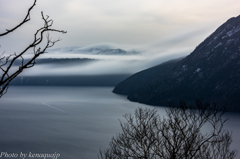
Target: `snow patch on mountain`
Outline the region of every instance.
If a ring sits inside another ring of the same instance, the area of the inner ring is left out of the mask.
[[[195,72],[199,73],[201,70],[199,67]]]
[[[182,71],[184,71],[188,70],[188,69],[187,65],[183,65],[182,67]]]
[[[221,41],[219,44],[218,42],[218,45],[213,48],[215,49],[223,44],[222,43]]]
[[[231,36],[239,31],[240,31],[240,23],[237,27],[233,27],[233,29],[228,32],[227,33],[227,34],[230,38]]]

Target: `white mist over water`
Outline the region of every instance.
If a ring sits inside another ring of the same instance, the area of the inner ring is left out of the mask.
[[[135,48],[132,46],[119,46],[111,44],[98,44],[82,47],[69,47],[53,49],[48,50],[49,53],[44,54],[39,57],[41,59],[90,59],[92,60],[87,62],[81,63],[82,62],[64,63],[59,63],[56,65],[53,63],[37,64],[32,68],[24,71],[21,75],[27,76],[52,75],[100,75],[123,74],[133,74],[140,71],[160,64],[163,62],[185,56],[191,53],[192,48],[187,48],[181,47],[170,49],[167,47],[161,47],[161,48],[150,46],[139,46]],[[25,58],[30,58],[31,52]]]

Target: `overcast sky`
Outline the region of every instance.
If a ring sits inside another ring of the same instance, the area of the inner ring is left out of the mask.
[[[237,17],[240,13],[240,0],[38,0],[36,5],[31,13],[31,21],[27,23],[15,32],[0,38],[0,53],[17,53],[21,51],[32,42],[33,36],[36,30],[42,26],[41,11],[43,11],[45,15],[49,15],[54,21],[53,28],[67,31],[67,34],[51,34],[52,37],[56,39],[60,37],[62,40],[54,46],[55,48],[77,46],[92,46],[111,45],[123,49],[133,49],[147,53],[142,57],[151,61],[147,63],[127,63],[123,61],[119,63],[120,58],[113,62],[111,61],[80,67],[82,71],[88,73],[92,70],[99,71],[112,69],[109,73],[114,72],[123,72],[127,70],[133,73],[142,69],[152,66],[169,59],[189,54],[193,51],[195,47],[231,17]],[[32,4],[34,0],[0,0],[0,33],[15,26],[22,21],[26,14],[28,9]],[[65,57],[70,57],[67,53]],[[56,68],[51,72],[56,72]],[[37,72],[33,68],[31,71]],[[64,69],[60,69],[60,73]]]
[[[33,36],[34,30],[42,24],[40,12],[43,11],[54,20],[54,28],[68,31],[67,35],[52,35],[57,38],[61,37],[63,40],[56,45],[56,47],[75,46],[81,46],[92,45],[102,43],[110,43],[114,44],[135,47],[143,46],[156,47],[177,46],[194,48],[219,26],[231,17],[239,16],[240,12],[240,0],[66,0],[38,0],[37,4],[32,12],[32,20],[16,32],[12,34],[0,39],[2,50],[8,51],[16,48],[25,46],[29,44]],[[13,27],[21,21],[25,15],[28,7],[32,4],[33,0],[0,0],[0,30],[2,33],[5,29]]]

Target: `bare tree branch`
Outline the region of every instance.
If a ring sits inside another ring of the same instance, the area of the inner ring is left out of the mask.
[[[11,29],[6,29],[6,32],[5,32],[1,34],[0,35],[1,36],[7,35],[8,34],[12,32],[23,25],[24,23],[28,22],[31,18],[30,17],[30,13],[33,8],[36,4],[36,1],[38,0],[34,0],[34,1],[33,5],[29,8],[27,14],[23,20],[23,21],[13,28]]]
[[[0,80],[0,97],[2,97],[7,91],[8,87],[12,80],[18,76],[24,69],[30,68],[34,66],[38,57],[46,52],[47,49],[52,47],[55,43],[60,41],[60,39],[54,40],[50,37],[49,32],[58,32],[64,34],[68,32],[62,30],[52,29],[53,21],[51,18],[50,20],[48,15],[44,16],[43,12],[41,12],[41,15],[44,23],[43,27],[39,28],[35,33],[34,35],[33,42],[21,52],[17,54],[16,53],[6,56],[1,57],[0,60],[0,69],[2,73]],[[19,27],[26,22],[30,20],[30,12],[36,3],[36,0],[35,0],[33,5],[29,8],[28,13],[22,23],[21,23],[13,29],[9,30],[5,33],[0,35],[2,36],[7,34],[13,31]],[[33,56],[29,59],[24,59],[23,56],[26,52],[30,50],[31,48],[33,51]],[[12,71],[13,69],[13,64],[19,59],[21,60],[21,64],[17,69],[17,70]],[[44,47],[40,49],[39,45],[41,45],[46,34],[46,39],[47,41]]]
[[[229,147],[232,141],[231,137],[231,133],[223,129],[224,125],[227,119],[222,118],[226,111],[216,106],[215,104],[205,103],[201,100],[196,100],[196,106],[188,106],[183,102],[179,103],[178,107],[170,106],[170,108],[166,109],[166,117],[161,118],[155,110],[139,108],[135,111],[135,116],[128,114],[125,115],[126,123],[120,122],[122,130],[117,136],[112,138],[109,145],[110,148],[106,149],[100,149],[98,157],[100,159],[156,159],[220,159],[232,159],[236,156],[237,152],[236,150],[230,150]],[[206,131],[206,125],[211,127],[211,131]]]

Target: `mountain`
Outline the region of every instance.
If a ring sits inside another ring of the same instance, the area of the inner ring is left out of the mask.
[[[230,19],[222,25],[213,33],[197,46],[191,54],[181,60],[176,60],[170,61],[149,69],[140,72],[128,78],[116,86],[112,92],[127,95],[129,100],[152,105],[162,105],[166,106],[170,102],[177,102],[182,99],[188,103],[192,103],[197,98],[202,98],[208,101],[213,101],[220,104],[227,104],[228,108],[233,111],[240,111],[240,31],[240,16]]]
[[[36,59],[36,65],[47,64],[62,65],[79,64],[85,64],[91,62],[95,62],[99,60],[95,59],[81,58],[80,58],[38,58],[40,59]],[[19,59],[17,60],[12,64],[15,66],[20,66],[22,62],[22,61],[23,60]],[[25,59],[23,63],[25,64],[29,59]]]
[[[11,84],[11,85],[20,86],[114,86],[121,81],[127,78],[130,75],[124,74],[120,74],[122,75],[52,75],[26,76],[19,76],[14,79]]]
[[[134,50],[129,50],[127,51],[123,49],[117,48],[112,46],[104,45],[95,45],[95,46],[77,47],[69,47],[53,49],[49,49],[50,53],[55,52],[69,53],[80,54],[97,55],[136,55],[140,53]]]
[[[157,74],[159,76],[164,75],[164,73],[179,61],[183,58],[178,58],[180,59],[176,59],[168,61],[154,67],[144,70],[133,75],[128,78],[120,83],[114,88],[113,92],[116,93],[124,95],[128,95],[134,93],[145,84],[149,82],[150,80],[155,78]]]
[[[104,49],[94,48],[90,48],[92,49],[85,50],[79,53],[93,54],[96,55],[131,55],[138,54],[138,52],[134,51],[126,51],[122,49]]]

